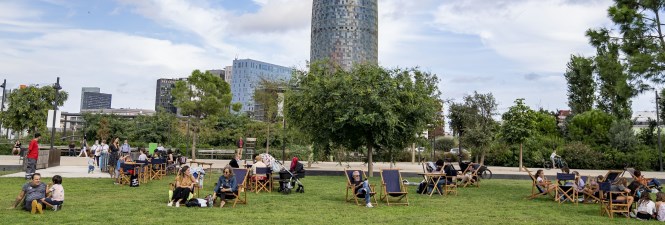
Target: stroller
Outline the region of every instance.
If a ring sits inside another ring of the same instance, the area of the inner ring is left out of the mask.
[[[304,193],[304,187],[302,183],[301,183],[299,179],[304,178],[305,172],[304,167],[298,160],[295,156],[292,161],[292,170],[288,170],[278,161],[274,161],[279,164],[282,168],[279,173],[279,183],[280,185],[278,191],[284,194],[289,194],[293,188],[297,185],[296,192]]]

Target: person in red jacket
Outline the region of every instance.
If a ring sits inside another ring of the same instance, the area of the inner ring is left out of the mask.
[[[26,158],[26,173],[25,175],[26,179],[31,179],[32,175],[33,174],[34,174],[36,170],[36,166],[38,158],[39,150],[38,142],[41,136],[40,133],[34,133],[34,138],[30,141]]]

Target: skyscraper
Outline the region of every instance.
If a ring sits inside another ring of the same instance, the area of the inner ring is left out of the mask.
[[[178,109],[173,105],[173,97],[171,93],[172,89],[175,87],[175,83],[180,80],[186,80],[186,78],[169,79],[163,78],[157,80],[156,89],[155,107],[155,111],[159,111],[160,108],[162,108],[168,112],[176,114]]]
[[[329,59],[343,68],[348,70],[356,63],[365,63],[378,64],[378,11],[377,0],[314,0],[312,10],[311,44],[310,59],[311,62],[324,59]]]
[[[100,88],[96,87],[82,87],[80,111],[87,109],[111,109],[112,94],[100,93]]]
[[[287,81],[290,79],[292,72],[291,68],[281,66],[250,59],[236,59],[233,61],[231,85],[232,99],[231,103],[241,103],[242,107],[240,112],[253,112],[255,106],[253,98],[254,92],[258,85],[261,79],[276,81],[280,80]]]

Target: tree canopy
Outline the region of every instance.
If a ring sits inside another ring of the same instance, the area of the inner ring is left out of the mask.
[[[46,86],[40,87],[31,86],[13,90],[8,96],[7,101],[8,107],[6,111],[2,112],[2,125],[16,131],[21,131],[27,129],[29,133],[32,133],[46,129],[46,125],[48,110],[53,109],[53,103],[55,100],[55,89],[51,86]],[[68,97],[68,93],[64,91],[59,91],[59,95],[57,105],[62,106]]]
[[[286,92],[285,110],[288,123],[302,130],[314,144],[322,146],[332,145],[350,149],[367,148],[368,170],[372,175],[372,149],[391,151],[403,148],[416,139],[417,134],[421,133],[430,125],[440,123],[441,103],[437,86],[438,80],[435,75],[421,71],[417,68],[389,70],[375,65],[356,65],[349,72],[326,62],[314,62],[308,71],[298,71],[292,81],[297,88]]]

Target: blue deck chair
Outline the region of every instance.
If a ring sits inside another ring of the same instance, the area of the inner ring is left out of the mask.
[[[406,186],[403,185],[402,180],[401,174],[399,169],[383,169],[381,172],[382,186],[382,190],[380,200],[385,200],[387,205],[391,205],[390,198],[396,198],[396,202],[391,204],[400,204],[409,205],[408,198],[408,192]],[[404,198],[405,202],[399,202]]]
[[[235,199],[233,205],[234,208],[238,203],[243,204],[247,204],[247,194],[245,188],[246,190],[246,182],[248,179],[248,173],[249,175],[248,169],[244,168],[234,168],[233,170],[236,181],[236,183],[238,186],[238,194],[234,193]]]
[[[351,182],[353,181],[353,177],[352,176],[354,171],[358,171],[360,176],[360,180],[365,180],[366,176],[365,172],[361,170],[350,170],[344,169],[344,173],[346,176],[347,183],[346,184],[346,195],[345,200],[348,202],[355,200],[356,205],[360,205],[364,206],[364,200],[365,196],[364,195],[355,193],[355,185]],[[375,185],[370,185],[370,194],[370,202],[372,198],[373,199],[375,204],[379,204],[375,197],[376,192],[375,191]],[[348,194],[351,193],[351,195]]]
[[[615,170],[609,170],[605,176],[603,181],[606,181],[613,182],[619,177],[623,174],[623,171]]]
[[[601,216],[606,214],[612,219],[615,213],[623,213],[627,218],[631,218],[628,216],[630,205],[628,205],[626,200],[616,200],[617,197],[622,196],[626,197],[628,195],[623,192],[611,192],[611,182],[599,182],[599,187],[601,203],[600,206],[601,212]]]
[[[563,203],[566,199],[573,203],[577,205],[578,201],[578,195],[577,191],[573,185],[576,178],[575,174],[557,173],[557,183],[556,190],[555,194],[557,203]]]

